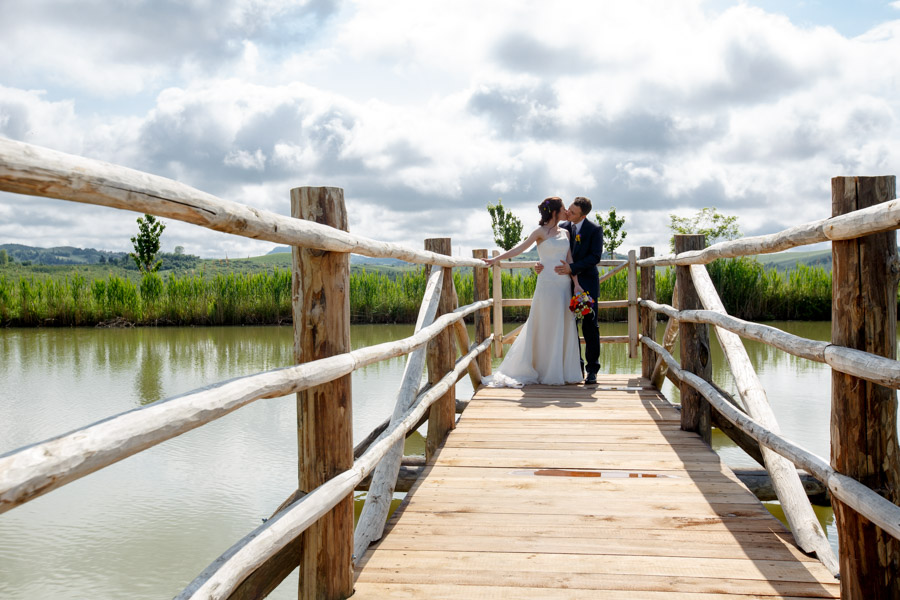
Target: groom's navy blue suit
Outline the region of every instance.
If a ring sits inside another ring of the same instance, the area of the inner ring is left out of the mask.
[[[581,223],[579,237],[576,241],[575,226],[571,222],[560,225],[569,231],[573,262],[569,265],[572,273],[576,275],[581,286],[596,301],[599,295],[599,272],[597,266],[602,257],[603,247],[603,233],[600,227],[585,217]],[[597,308],[582,320],[582,332],[585,342],[585,352],[583,362],[584,370],[590,375],[596,375],[600,367],[598,360],[600,352],[599,333],[596,316]]]

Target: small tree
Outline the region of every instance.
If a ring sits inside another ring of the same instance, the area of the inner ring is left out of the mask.
[[[152,215],[146,213],[143,218],[138,216],[137,221],[139,228],[139,232],[137,236],[131,238],[135,252],[129,254],[141,272],[145,274],[158,271],[162,264],[162,260],[155,260],[160,248],[160,237],[166,225],[158,220]]]
[[[522,239],[522,232],[523,226],[521,221],[514,215],[503,207],[502,203],[502,199],[499,199],[496,205],[487,204],[487,208],[491,216],[494,239],[499,246],[505,250],[509,250],[519,243]]]
[[[174,254],[180,256],[184,254],[184,250],[185,250],[183,246],[179,245],[174,248]]]
[[[710,246],[718,241],[738,239],[742,234],[737,224],[738,217],[721,214],[715,207],[707,207],[702,209],[692,217],[680,217],[674,214],[670,214],[670,228],[673,234],[670,240],[670,248],[674,253],[674,234],[702,234],[706,236],[706,245]]]
[[[623,242],[627,236],[627,232],[622,228],[625,222],[625,217],[617,218],[615,207],[611,207],[605,220],[600,213],[597,213],[596,218],[603,231],[604,245],[610,258],[615,259],[615,251]]]
[[[3,249],[0,249],[0,266],[4,266],[8,264],[9,262],[9,258],[7,250]]]

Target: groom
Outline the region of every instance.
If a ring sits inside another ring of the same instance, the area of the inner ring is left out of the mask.
[[[584,197],[577,197],[567,210],[568,223],[563,223],[559,226],[568,230],[573,261],[570,265],[564,261],[553,270],[561,275],[575,274],[582,288],[589,293],[596,303],[599,293],[599,274],[597,266],[602,257],[603,247],[603,229],[586,218],[592,208],[591,201]],[[585,354],[581,364],[586,373],[585,384],[596,384],[596,377],[600,367],[598,362],[600,351],[599,333],[597,321],[597,310],[595,306],[594,312],[582,318],[582,332],[585,342]]]

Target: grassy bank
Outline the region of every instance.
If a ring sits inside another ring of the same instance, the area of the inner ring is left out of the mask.
[[[79,272],[51,277],[34,274],[14,276],[0,272],[0,326],[89,326],[118,320],[143,325],[222,325],[287,323],[291,320],[290,273],[282,269],[253,273],[147,276],[139,279],[112,274],[90,279]],[[729,313],[750,320],[829,320],[831,308],[831,272],[824,269],[799,265],[794,271],[780,272],[751,259],[718,260],[707,267]],[[354,323],[414,322],[427,283],[423,268],[392,274],[359,270],[350,274],[351,314]],[[504,298],[527,298],[533,295],[537,275],[529,271],[503,272],[502,286]],[[624,299],[628,283],[624,271],[602,284],[598,300]],[[473,302],[473,281],[470,269],[458,271],[454,276],[461,304]],[[657,300],[671,304],[674,268],[657,272]],[[528,315],[528,308],[508,308],[504,310],[505,320],[522,320]],[[625,320],[625,309],[601,311],[601,320]]]

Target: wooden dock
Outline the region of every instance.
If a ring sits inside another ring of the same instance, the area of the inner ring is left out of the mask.
[[[367,552],[359,564],[354,598],[449,599],[501,599],[525,598],[704,600],[713,599],[840,598],[840,585],[819,562],[796,549],[789,534],[697,434],[681,431],[679,413],[646,380],[637,376],[603,375],[598,386],[530,386],[524,390],[479,388],[448,439],[388,524],[384,538]]]

